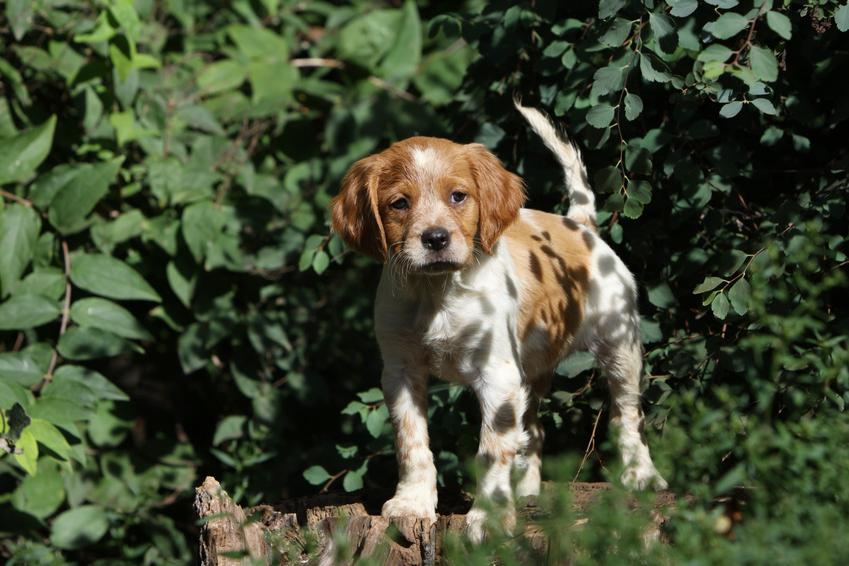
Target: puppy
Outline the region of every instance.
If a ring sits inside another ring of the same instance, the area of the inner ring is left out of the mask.
[[[549,391],[555,366],[573,350],[590,350],[608,375],[612,417],[624,466],[623,483],[636,489],[667,486],[655,468],[642,435],[643,417],[640,405],[642,358],[635,280],[624,264],[596,234],[594,199],[580,155],[573,145],[557,136],[554,126],[539,111],[516,104],[518,109],[562,165],[571,205],[565,217],[522,208],[525,198],[522,179],[506,170],[498,159],[479,144],[460,145],[441,138],[412,137],[353,164],[331,206],[333,229],[352,247],[385,263],[375,303],[375,328],[384,364],[381,383],[394,428],[399,474],[395,495],[383,505],[382,515],[436,518],[436,473],[427,430],[427,381],[430,374],[471,387],[480,402],[482,421],[477,459],[481,469],[475,502],[466,519],[468,536],[476,542],[483,538],[487,509],[494,509],[501,524],[509,531],[515,522],[511,469],[517,467],[516,497],[539,494],[543,431],[537,419],[538,400]]]

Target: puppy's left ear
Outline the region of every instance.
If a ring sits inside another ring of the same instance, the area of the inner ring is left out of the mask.
[[[377,195],[380,163],[380,155],[372,155],[354,163],[343,179],[340,191],[333,199],[331,205],[331,221],[333,229],[352,248],[383,262],[387,259],[387,248],[385,232],[379,215]]]
[[[470,166],[478,192],[478,201],[480,213],[479,224],[479,235],[483,249],[489,254],[502,233],[517,217],[525,199],[524,185],[520,177],[508,171],[498,159],[481,144],[468,144],[466,149]]]

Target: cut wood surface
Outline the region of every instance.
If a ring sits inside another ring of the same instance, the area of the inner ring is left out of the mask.
[[[259,562],[278,564],[307,564],[331,565],[338,563],[336,542],[340,537],[348,544],[348,551],[354,559],[368,557],[379,563],[395,566],[442,564],[440,554],[446,533],[462,533],[465,515],[470,503],[465,499],[441,502],[436,523],[416,518],[389,519],[379,516],[380,505],[391,493],[326,494],[289,500],[276,505],[264,505],[243,509],[233,501],[214,478],[208,477],[196,490],[195,509],[201,522],[199,547],[200,561],[203,566],[229,566]],[[600,493],[609,488],[609,483],[570,483],[573,504],[579,513]],[[534,506],[522,509],[528,525],[524,534],[534,548],[545,554],[547,540],[533,525]],[[675,499],[671,492],[658,493],[654,510],[655,530],[645,535],[650,538],[657,538],[664,516],[663,510],[672,506]]]

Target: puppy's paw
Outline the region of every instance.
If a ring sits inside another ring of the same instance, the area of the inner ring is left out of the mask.
[[[620,478],[622,482],[627,488],[640,491],[648,489],[653,489],[659,491],[667,489],[668,485],[665,479],[661,476],[652,463],[635,465],[626,468]]]
[[[487,513],[482,509],[473,507],[466,515],[464,529],[467,536],[472,543],[476,545],[482,543],[485,537],[486,533]]]
[[[502,509],[498,510],[497,521],[490,519],[490,514],[481,507],[473,506],[467,514],[465,520],[465,525],[464,529],[467,536],[473,544],[479,544],[487,537],[487,530],[497,525],[495,528],[500,528],[502,533],[508,535],[512,535],[516,525],[516,514],[512,504],[506,509]]]
[[[404,492],[398,493],[392,498],[384,503],[381,511],[381,515],[386,518],[398,517],[403,518],[412,517],[416,518],[427,519],[432,522],[436,521],[436,497],[430,493],[430,490],[409,490]]]

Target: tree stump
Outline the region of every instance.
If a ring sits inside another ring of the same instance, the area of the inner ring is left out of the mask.
[[[201,523],[199,548],[201,565],[206,566],[232,566],[257,563],[337,565],[337,540],[345,540],[349,546],[347,553],[355,559],[368,557],[374,562],[395,566],[431,565],[440,564],[441,549],[447,533],[462,533],[469,500],[441,502],[437,521],[432,524],[426,520],[410,518],[388,520],[379,515],[380,504],[392,494],[327,494],[290,500],[277,505],[261,505],[245,510],[232,501],[214,478],[208,477],[196,490],[195,509]],[[571,483],[573,505],[579,513],[600,493],[610,488],[609,483]],[[654,529],[644,535],[647,540],[657,539],[664,519],[663,509],[673,506],[675,498],[671,492],[660,492],[653,511]],[[548,541],[533,525],[533,507],[522,511],[529,523],[524,535],[533,548],[544,554]]]

